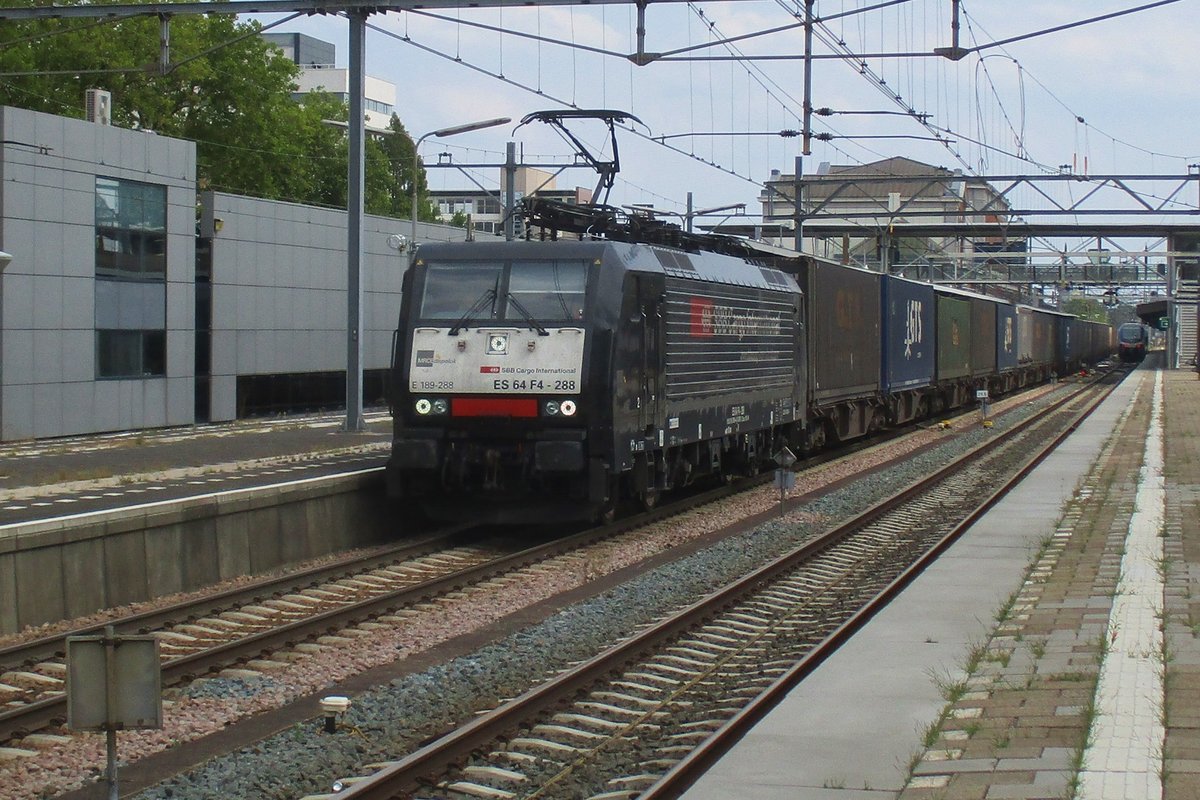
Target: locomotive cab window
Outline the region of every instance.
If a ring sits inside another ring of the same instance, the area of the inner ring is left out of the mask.
[[[527,310],[531,316],[543,322],[577,321],[583,319],[586,276],[586,265],[580,261],[529,261],[513,263],[509,280],[508,295],[509,302],[505,313],[508,319],[521,319],[520,308],[514,306],[514,302]]]
[[[468,314],[470,323],[504,320],[524,324],[531,318],[540,323],[576,322],[583,319],[587,264],[580,260],[531,260],[508,263],[458,262],[430,262],[426,268],[421,296],[420,319],[458,320]]]
[[[1127,343],[1134,343],[1142,341],[1144,335],[1140,325],[1136,325],[1122,324],[1118,330],[1119,341]]]
[[[466,262],[440,263],[429,263],[425,276],[420,317],[428,319],[457,319],[478,304],[479,307],[473,315],[476,320],[489,320],[495,318],[498,306],[495,300],[500,288],[502,265],[494,263],[479,264]]]

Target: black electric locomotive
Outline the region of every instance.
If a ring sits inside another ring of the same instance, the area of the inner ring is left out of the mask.
[[[653,506],[660,493],[704,475],[754,471],[783,440],[794,440],[803,413],[796,399],[805,397],[801,290],[793,277],[778,269],[731,256],[614,241],[436,243],[423,246],[407,275],[393,373],[394,442],[387,473],[390,494],[417,500],[431,516],[516,521],[589,517],[607,513],[622,496]]]

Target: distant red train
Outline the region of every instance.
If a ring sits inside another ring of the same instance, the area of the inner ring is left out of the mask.
[[[1145,358],[1148,346],[1149,334],[1147,326],[1139,322],[1131,322],[1120,325],[1117,333],[1119,358],[1125,362],[1139,362]]]

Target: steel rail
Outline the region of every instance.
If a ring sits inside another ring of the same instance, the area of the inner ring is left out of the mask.
[[[808,560],[817,553],[842,540],[1013,438],[1067,405],[1095,385],[1091,383],[1053,405],[1028,417],[1000,436],[976,446],[928,476],[922,478],[842,524],[639,633],[471,721],[371,775],[347,783],[338,796],[358,800],[393,800],[432,782],[435,776],[468,759],[473,753],[529,719],[539,709],[545,709],[579,694],[601,677],[618,670],[715,615],[755,589]],[[865,621],[865,617],[853,625],[848,623],[839,629],[839,639],[821,650],[824,658]],[[1043,458],[1083,420],[1077,415],[1062,435],[1054,438],[1036,457]],[[1013,485],[1009,481],[969,517],[972,521]],[[888,600],[903,587],[897,582],[884,591]],[[1026,474],[1035,464],[1027,463],[1018,474]],[[881,599],[871,613],[887,603]],[[924,565],[935,556],[923,558]],[[1098,399],[1085,413],[1100,403]],[[949,542],[938,545],[944,550]]]
[[[70,636],[98,635],[103,633],[107,625],[113,625],[117,634],[146,633],[179,621],[219,613],[229,607],[251,603],[278,593],[294,591],[368,569],[370,564],[382,564],[399,559],[416,558],[446,546],[454,537],[462,534],[466,526],[456,526],[449,530],[436,533],[430,536],[303,570],[266,578],[194,599],[184,600],[159,608],[133,614],[111,621],[87,625],[26,642],[0,647],[0,671],[48,658],[61,657],[65,654],[65,639]]]
[[[637,527],[728,496],[746,488],[747,482],[736,482],[663,505],[648,512],[537,545],[489,561],[316,614],[167,661],[162,664],[163,684],[169,685],[259,656],[266,652],[323,635],[332,630],[381,616],[402,606],[486,580],[490,577],[557,556]],[[144,632],[158,624],[215,613],[234,605],[233,598],[252,603],[262,599],[264,593],[275,594],[306,588],[316,582],[307,575],[299,582],[294,575],[264,581],[251,587],[240,587],[219,593],[220,603],[208,597],[112,622],[84,627],[32,643],[47,657],[61,657],[65,650],[65,636],[88,634],[103,630],[104,624],[114,624],[120,632]],[[66,720],[66,695],[56,695],[0,711],[0,742],[8,741]],[[376,564],[382,555],[378,554],[311,570],[344,577],[347,567],[356,561]],[[393,549],[398,554],[409,548],[421,555],[436,551],[434,536],[418,545],[402,545]],[[466,526],[460,526],[443,538],[449,540],[462,533]],[[7,648],[10,653],[20,652],[21,646]]]
[[[772,475],[764,473],[675,500],[645,512],[435,578],[341,606],[166,661],[162,664],[164,685],[172,685],[353,624],[381,616],[401,606],[480,582],[503,572],[541,561],[769,482]],[[397,560],[431,554],[468,531],[471,526],[461,525],[421,540],[262,581],[115,620],[83,627],[23,644],[0,648],[0,664],[26,664],[65,656],[65,637],[101,633],[107,624],[113,624],[119,633],[146,633],[182,621],[188,621],[346,577]],[[0,743],[65,721],[66,696],[58,694],[0,711]],[[891,433],[815,456],[796,464],[800,468],[813,468],[903,434]],[[857,476],[884,470],[893,462],[883,462]],[[794,503],[803,502],[804,496],[790,500]]]
[[[871,601],[781,676],[766,690],[730,719],[710,737],[701,743],[654,784],[639,795],[639,800],[670,800],[681,795],[794,688],[906,588],[986,513],[1052,453],[1115,390],[1119,382],[1111,385],[1088,405],[1056,436],[1026,461],[1024,465],[961,521],[924,555],[908,567]]]

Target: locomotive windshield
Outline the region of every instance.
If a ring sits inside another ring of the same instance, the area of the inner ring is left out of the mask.
[[[494,263],[455,262],[451,263],[430,263],[426,270],[420,317],[430,319],[459,319],[490,292],[490,301],[482,305],[474,315],[477,320],[495,319],[497,305],[494,299],[499,289],[502,265]]]
[[[534,317],[544,322],[555,322],[579,320],[583,318],[586,267],[583,261],[528,261],[513,263],[509,281],[507,318],[520,319],[519,309],[513,304],[524,307]]]
[[[1129,343],[1141,342],[1145,336],[1142,328],[1139,324],[1129,324],[1127,323],[1120,326],[1118,330],[1119,341]]]
[[[461,320],[466,314],[471,322],[504,320],[521,323],[569,322],[583,320],[587,262],[580,260],[530,260],[509,262],[430,262],[426,268],[420,314],[420,318]]]

